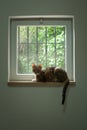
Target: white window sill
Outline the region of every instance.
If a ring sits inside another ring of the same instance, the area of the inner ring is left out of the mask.
[[[63,83],[57,82],[43,82],[29,81],[9,81],[8,84],[8,86],[21,86],[19,87],[23,86],[34,87],[60,87],[64,86],[64,81]],[[70,81],[70,86],[75,86],[76,82],[74,81]]]

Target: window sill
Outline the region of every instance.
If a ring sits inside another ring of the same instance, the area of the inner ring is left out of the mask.
[[[64,81],[63,83],[57,82],[43,82],[29,81],[9,81],[8,84],[8,86],[21,86],[19,87],[23,86],[34,87],[60,87],[64,86]],[[70,81],[70,86],[75,86],[76,82],[74,81]]]

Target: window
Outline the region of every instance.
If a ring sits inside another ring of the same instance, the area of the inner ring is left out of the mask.
[[[60,67],[66,70],[70,79],[70,80],[74,81],[75,79],[75,44],[74,18],[73,16],[23,16],[25,17],[19,16],[12,16],[8,18],[10,19],[9,20],[8,43],[8,80],[11,81],[28,81],[33,79],[34,78],[34,74],[32,72],[32,66],[31,68],[32,63],[38,64],[42,64],[43,66],[43,68],[45,68],[49,66],[55,66]]]

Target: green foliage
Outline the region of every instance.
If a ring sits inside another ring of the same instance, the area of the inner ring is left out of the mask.
[[[57,66],[63,68],[65,67],[65,27],[63,26],[18,26],[17,31],[17,37],[18,45],[17,43],[18,63],[18,73],[24,74],[27,73],[32,73],[32,69],[31,67],[32,63],[41,64],[42,64],[44,69],[45,68],[48,66]]]

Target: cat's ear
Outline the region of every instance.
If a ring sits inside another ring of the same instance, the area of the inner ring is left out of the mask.
[[[34,64],[32,64],[32,68],[33,68],[37,65]]]
[[[39,64],[39,68],[42,69],[42,64]]]

